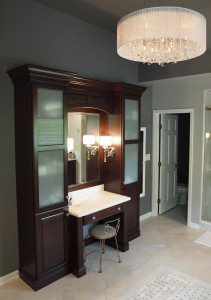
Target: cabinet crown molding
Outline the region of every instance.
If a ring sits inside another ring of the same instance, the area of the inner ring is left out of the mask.
[[[28,79],[33,82],[46,83],[48,83],[58,85],[67,86],[70,84],[69,83],[76,74],[77,73],[57,69],[45,67],[29,64],[25,64],[25,65],[13,69],[8,71],[8,74],[12,80],[14,82],[18,80],[23,78]]]
[[[121,82],[116,82],[118,83],[113,83],[113,88],[115,93],[117,94],[121,94],[127,96],[132,96],[140,98],[144,92],[144,91],[148,88],[137,85]]]
[[[106,93],[107,94],[113,94],[113,88],[112,83],[88,78],[76,76],[74,76],[70,83],[70,89],[75,88],[83,88],[85,89],[97,91]]]

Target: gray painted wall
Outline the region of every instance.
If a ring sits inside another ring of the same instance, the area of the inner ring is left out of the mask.
[[[203,112],[205,104],[210,98],[210,91],[208,91],[211,87],[211,74],[204,74],[202,75],[198,75],[178,78],[162,80],[152,82],[148,82],[153,86],[153,94],[148,94],[148,101],[144,102],[145,103],[152,101],[152,109],[155,110],[178,109],[185,108],[194,108],[194,130],[193,153],[193,176],[192,199],[192,223],[199,223],[200,219],[201,204],[202,198],[203,174],[203,148],[202,144],[203,140]],[[150,127],[151,119],[146,120],[146,125]],[[146,198],[152,200],[148,197],[151,196],[150,190],[149,194]],[[148,134],[148,140],[150,137]]]
[[[142,102],[141,109],[141,125],[142,127],[146,127],[146,152],[147,154],[151,154],[151,160],[146,162],[146,174],[145,197],[141,197],[140,208],[140,215],[143,215],[151,211],[151,192],[152,166],[152,113],[152,103],[153,91],[152,87],[150,87],[143,93],[141,104]]]
[[[211,50],[209,49],[208,49],[205,54],[197,58],[190,60],[173,64],[166,65],[163,67],[156,65],[139,64],[139,81],[141,82],[145,82],[155,80],[159,80],[163,79],[179,77],[186,76],[201,74],[210,73],[211,71]]]
[[[137,64],[121,59],[116,53],[116,38],[114,34],[82,21],[52,9],[30,0],[0,0],[0,7],[0,103],[1,107],[0,130],[1,143],[0,152],[0,264],[0,277],[17,269],[18,265],[17,229],[16,206],[15,174],[14,139],[13,85],[6,73],[7,70],[25,63],[30,63],[73,71],[78,73],[83,76],[111,81],[118,81],[137,82],[138,67]]]

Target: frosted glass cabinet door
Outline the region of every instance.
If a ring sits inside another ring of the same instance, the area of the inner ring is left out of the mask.
[[[125,177],[124,184],[128,184],[139,181],[138,180],[138,144],[126,144],[125,147]]]
[[[38,152],[38,167],[39,189],[39,207],[43,207],[59,203],[64,201],[64,154],[63,150],[54,150],[52,151],[44,151]]]
[[[38,108],[37,127],[37,142],[39,146],[46,145],[60,145],[64,143],[64,139],[63,134],[64,130],[63,111],[63,90],[58,90],[43,88],[37,88],[37,104]]]
[[[133,100],[125,99],[125,140],[133,140],[138,139],[139,129],[139,102],[135,100]]]

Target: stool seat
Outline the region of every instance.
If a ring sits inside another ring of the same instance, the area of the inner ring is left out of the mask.
[[[109,220],[104,224],[96,225],[90,228],[89,231],[90,236],[100,241],[100,249],[101,247],[100,254],[100,264],[99,273],[103,272],[102,271],[102,257],[104,253],[105,255],[105,240],[108,239],[115,238],[116,247],[118,255],[119,261],[119,263],[121,263],[119,251],[118,247],[117,236],[119,230],[120,224],[120,218],[118,218],[114,220]],[[116,224],[116,226],[115,227],[109,224],[111,223]]]
[[[97,239],[109,239],[115,236],[117,232],[116,233],[116,228],[112,226],[102,225],[96,225],[89,229],[89,231],[91,236],[92,236]]]

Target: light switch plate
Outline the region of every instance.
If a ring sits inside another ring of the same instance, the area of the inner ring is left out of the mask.
[[[150,159],[150,154],[146,154],[145,157],[145,161],[150,161],[151,157]]]

